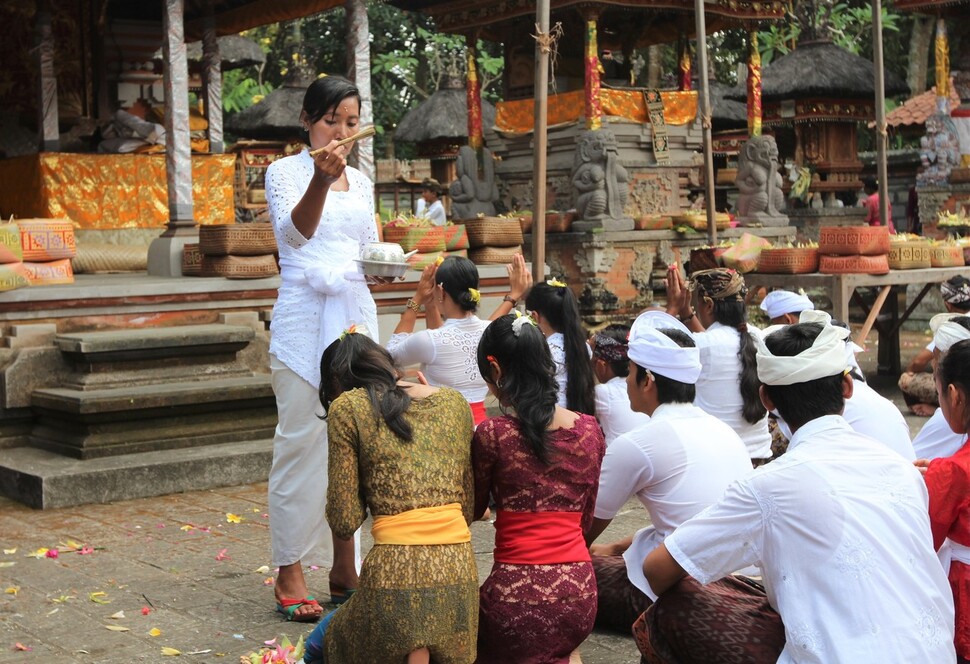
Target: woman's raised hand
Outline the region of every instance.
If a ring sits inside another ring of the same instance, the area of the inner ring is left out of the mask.
[[[690,295],[680,271],[679,264],[675,263],[668,266],[666,281],[667,304],[666,309],[667,313],[678,318],[686,315],[690,313]]]
[[[513,256],[512,263],[506,266],[509,274],[510,288],[509,296],[516,301],[520,300],[532,286],[532,277],[531,273],[527,268],[523,255],[518,253]]]
[[[325,146],[320,153],[313,157],[314,161],[315,175],[324,184],[328,187],[340,179],[347,165],[345,157],[347,146],[337,146],[337,140],[335,139]]]
[[[431,301],[433,296],[435,285],[436,287],[435,277],[438,265],[435,263],[431,263],[423,269],[413,300],[420,305]]]

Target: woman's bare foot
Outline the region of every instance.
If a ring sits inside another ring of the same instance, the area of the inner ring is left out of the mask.
[[[329,574],[329,582],[332,589],[336,591],[356,590],[359,582],[355,562],[354,539],[342,540],[333,536],[334,562]],[[333,595],[331,591],[332,599],[337,599]]]
[[[582,664],[582,662],[579,649],[573,651],[570,655],[569,660],[569,664]]]
[[[910,409],[915,415],[923,417],[929,417],[933,415],[936,409],[936,407],[932,405],[923,403],[918,403],[910,406]]]
[[[278,603],[282,600],[300,600],[308,597],[309,593],[305,580],[301,563],[299,561],[293,564],[280,566],[278,575],[275,585],[274,592]],[[305,621],[320,617],[323,609],[317,604],[305,604],[295,609],[292,614],[292,620]]]

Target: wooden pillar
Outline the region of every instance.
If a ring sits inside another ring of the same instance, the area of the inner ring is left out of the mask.
[[[872,13],[872,26],[873,44],[875,109],[877,160],[877,171],[879,202],[879,213],[881,226],[887,226],[889,213],[888,172],[887,158],[888,146],[888,138],[885,105],[885,86],[882,29],[881,0],[873,0],[871,9]]]
[[[481,101],[481,89],[477,71],[477,34],[466,34],[466,92],[468,111],[468,145],[479,152],[483,146],[482,110]]]
[[[602,109],[600,97],[601,86],[599,52],[597,30],[598,15],[594,12],[585,13],[585,52],[584,85],[586,128],[590,130],[599,130],[602,125]]]
[[[370,74],[371,70],[369,32],[369,23],[366,0],[346,0],[345,5],[347,20],[348,78],[354,82],[361,96],[360,123],[362,127],[374,124],[373,107],[373,99]],[[356,167],[373,182],[376,182],[376,170],[374,152],[374,139],[369,137],[356,143]]]
[[[166,231],[149,246],[148,273],[154,276],[181,277],[181,255],[184,244],[199,234],[193,216],[193,202],[189,124],[187,55],[184,39],[184,0],[163,0],[163,41],[166,145],[166,172],[168,192],[169,220]]]
[[[48,0],[38,0],[35,19],[36,38],[35,61],[38,73],[38,142],[40,151],[59,151],[58,103],[57,84],[54,68],[54,44],[51,26],[51,8]]]
[[[202,83],[202,93],[204,112],[208,127],[207,133],[209,142],[209,152],[215,154],[224,153],[225,149],[223,130],[221,54],[214,19],[211,15],[207,18],[203,34]]]
[[[749,137],[760,136],[762,132],[762,78],[761,59],[757,39],[757,32],[752,30],[749,34],[749,50],[747,68],[747,117]]]
[[[550,35],[550,0],[536,0],[536,43],[535,60],[536,64],[534,90],[534,157],[533,186],[534,191],[532,241],[532,264],[533,278],[536,283],[545,279],[545,226],[547,171],[547,139],[549,67],[552,39]]]

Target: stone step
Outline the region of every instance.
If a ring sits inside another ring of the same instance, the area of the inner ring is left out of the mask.
[[[79,459],[92,459],[106,456],[219,444],[228,442],[272,437],[277,421],[275,401],[269,374],[251,376],[94,390],[47,388],[35,390],[31,397],[31,405],[36,418],[29,440],[31,445]]]
[[[61,334],[55,336],[54,343],[70,361],[81,364],[154,360],[192,356],[223,355],[241,350],[255,338],[255,332],[252,327],[237,325],[208,324],[200,325],[113,330],[107,331]]]
[[[48,509],[94,503],[102,503],[264,481],[268,474],[272,460],[272,440],[268,438],[193,448],[148,452],[81,461],[45,450],[27,447],[4,450],[0,460],[0,491],[11,498],[38,509]]]

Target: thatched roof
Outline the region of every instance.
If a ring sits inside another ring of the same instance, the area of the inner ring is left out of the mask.
[[[266,55],[257,43],[245,37],[238,35],[229,35],[218,38],[218,43],[221,63],[223,71],[261,64],[266,62]],[[190,66],[197,66],[201,64],[203,57],[203,48],[201,40],[186,44],[187,56]],[[158,49],[154,56],[154,60],[159,63],[163,60],[162,49]]]
[[[468,138],[468,108],[465,88],[446,88],[439,90],[405,115],[400,122],[395,132],[395,140],[417,143],[437,139]],[[495,106],[483,98],[482,103],[482,125],[485,130],[494,126],[496,113]]]
[[[711,98],[712,117],[712,128],[716,131],[727,129],[747,127],[747,107],[746,102],[728,98],[728,95],[745,94],[745,85],[732,86],[716,81],[710,81],[709,86]],[[699,85],[695,84],[695,89],[699,90]]]
[[[874,63],[829,42],[811,42],[798,45],[793,51],[773,61],[762,70],[762,100],[800,99],[817,97],[821,98],[872,99],[875,91]],[[904,81],[894,73],[887,71],[885,75],[885,93],[887,97],[908,93],[908,88]],[[730,98],[744,100],[744,95],[730,94]]]
[[[236,136],[260,140],[288,141],[300,138],[300,114],[302,110],[303,101],[309,81],[290,81],[272,92],[259,102],[248,108],[227,117],[226,128]]]

